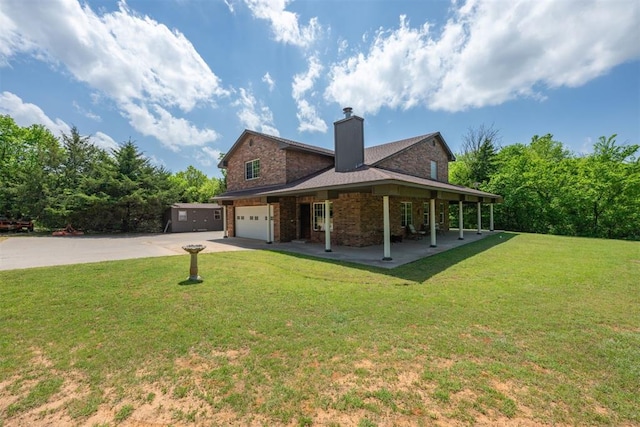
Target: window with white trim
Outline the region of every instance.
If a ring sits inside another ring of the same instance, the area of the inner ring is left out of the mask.
[[[401,226],[405,227],[409,225],[409,224],[413,224],[412,211],[412,202],[401,202]]]
[[[187,210],[178,210],[178,221],[187,221]]]
[[[440,224],[444,224],[445,214],[444,207],[444,203],[440,203],[440,209],[439,213],[440,217]]]
[[[438,175],[437,174],[437,162],[433,160],[431,160],[431,168],[430,173],[431,179],[437,180]]]
[[[245,179],[248,180],[256,179],[260,177],[260,159],[256,159],[251,161],[245,162]]]
[[[424,204],[423,202],[423,224],[425,225],[429,225],[430,221],[430,204],[429,202],[425,202]]]
[[[313,231],[325,231],[325,203],[313,203]],[[333,207],[332,203],[329,203],[329,207],[330,231],[333,231]]]

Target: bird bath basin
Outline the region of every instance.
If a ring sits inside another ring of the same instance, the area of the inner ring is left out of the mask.
[[[190,253],[191,257],[190,262],[190,271],[189,275],[188,280],[194,282],[201,282],[203,281],[202,277],[198,275],[197,255],[201,251],[207,247],[203,245],[193,244],[190,245],[186,245],[182,247],[186,252]]]

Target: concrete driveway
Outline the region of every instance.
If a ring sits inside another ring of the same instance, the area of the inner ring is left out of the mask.
[[[46,266],[75,264],[113,260],[175,255],[188,255],[181,247],[188,244],[202,244],[208,247],[202,252],[248,250],[252,247],[224,244],[227,239],[223,239],[223,232],[212,232],[127,235],[101,236],[83,236],[63,237],[12,235],[0,235],[0,237],[9,236],[4,240],[0,241],[0,270],[8,270]]]

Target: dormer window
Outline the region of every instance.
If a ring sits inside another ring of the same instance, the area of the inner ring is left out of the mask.
[[[260,177],[260,163],[259,159],[256,159],[251,161],[245,162],[245,180],[251,180],[256,179]]]

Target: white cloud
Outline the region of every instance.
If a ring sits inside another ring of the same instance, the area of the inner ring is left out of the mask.
[[[313,56],[309,58],[308,64],[309,66],[307,72],[302,74],[295,74],[292,86],[292,96],[296,99],[300,98],[307,92],[313,88],[315,82],[319,77],[323,67],[317,57]]]
[[[65,122],[58,118],[54,120],[47,116],[41,108],[34,104],[25,102],[18,96],[10,92],[5,91],[0,94],[0,114],[6,114],[12,117],[19,126],[26,127],[36,124],[42,125],[49,129],[55,136],[61,137],[63,133],[67,135],[71,134],[71,127]],[[97,146],[107,150],[117,148],[118,144],[108,135],[99,131],[91,137],[92,142]]]
[[[75,101],[73,101],[72,104],[75,109],[81,114],[88,118],[99,122],[102,121],[101,117],[91,111],[86,109],[81,106]]]
[[[240,111],[238,113],[238,118],[245,128],[275,136],[280,136],[279,132],[275,127],[273,123],[273,115],[270,109],[258,102],[251,92],[241,87],[240,92],[240,96],[238,100],[234,102],[234,106],[240,107]]]
[[[5,114],[11,116],[18,125],[22,127],[27,127],[36,124],[44,125],[47,128],[56,136],[60,137],[63,133],[70,134],[71,128],[68,124],[58,118],[53,120],[47,116],[41,108],[34,104],[30,103],[26,103],[18,96],[10,92],[5,91],[0,94],[0,114]]]
[[[127,103],[120,105],[123,111],[122,115],[128,119],[131,125],[144,135],[154,137],[163,142],[165,146],[177,152],[181,146],[201,146],[205,144],[216,140],[219,136],[214,130],[206,128],[200,130],[186,119],[173,117],[169,112],[159,105],[151,105],[152,112],[146,104]]]
[[[327,124],[319,117],[316,109],[305,97],[308,92],[313,90],[316,80],[320,77],[323,67],[317,57],[313,56],[309,58],[309,67],[306,73],[299,74],[295,74],[292,85],[292,94],[297,106],[297,111],[296,115],[299,122],[298,131],[320,132],[327,132]]]
[[[346,52],[349,47],[349,45],[348,40],[344,39],[340,39],[338,42],[338,54],[342,54]]]
[[[327,123],[319,117],[316,108],[308,103],[306,100],[301,100],[297,102],[298,110],[296,114],[299,121],[298,131],[303,132],[318,132],[325,133],[327,130]]]
[[[112,150],[118,148],[119,144],[114,141],[110,136],[98,131],[96,134],[92,135],[91,139],[93,143],[97,146],[102,148],[106,150]]]
[[[218,160],[222,151],[206,146],[200,149],[195,155],[197,163],[202,166],[207,167],[218,164]]]
[[[201,104],[213,104],[216,98],[228,95],[228,91],[222,87],[219,79],[210,69],[183,34],[155,21],[147,16],[139,16],[128,9],[126,3],[121,2],[117,11],[99,16],[86,5],[82,6],[75,0],[61,0],[41,2],[35,8],[31,2],[5,1],[0,13],[0,64],[7,64],[12,55],[23,52],[56,65],[62,64],[77,79],[111,99],[131,118],[131,125],[140,132],[155,136],[164,144],[174,148],[184,145],[192,145],[194,141],[175,139],[178,132],[186,127],[192,130],[194,126],[185,124],[186,119],[171,117],[167,108],[177,108],[186,113]],[[166,122],[144,120],[140,122],[128,109],[132,103],[146,109],[163,110],[162,116],[170,120]]]
[[[554,0],[497,2],[488,0],[470,0],[459,6],[452,1],[453,15],[438,34],[433,34],[428,22],[419,27],[411,27],[405,17],[401,17],[399,27],[394,30],[379,30],[366,53],[360,53],[332,66],[330,73],[332,80],[324,93],[327,100],[354,107],[358,112],[375,114],[382,107],[407,109],[420,104],[435,110],[457,111],[502,103],[520,97],[544,98],[544,88],[576,87],[606,73],[619,64],[640,58],[640,26],[640,2],[633,0],[602,1],[594,0]]]
[[[151,164],[157,167],[166,168],[167,168],[166,162],[163,160],[154,155],[151,155],[143,154],[143,157],[147,158]]]
[[[262,81],[267,84],[270,92],[274,90],[275,86],[275,82],[271,76],[268,72],[263,76]]]
[[[235,12],[235,10],[234,6],[232,2],[228,0],[224,0],[225,5],[227,6],[231,14]]]
[[[290,11],[285,10],[289,0],[245,0],[246,5],[248,6],[254,17],[269,21],[276,41],[303,47],[308,47],[316,40],[321,33],[322,29],[316,17],[310,19],[308,25],[304,26],[300,26],[298,19],[298,15]]]

